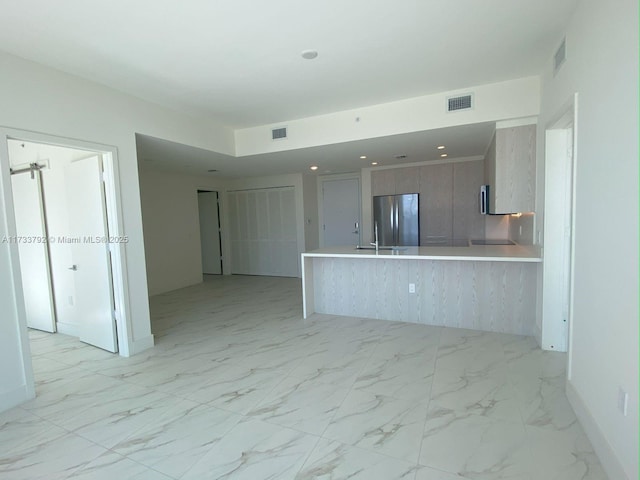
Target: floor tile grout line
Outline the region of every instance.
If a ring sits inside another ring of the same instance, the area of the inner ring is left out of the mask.
[[[321,435],[322,438],[328,441],[336,442],[350,447],[382,455],[388,458],[411,463],[404,459],[402,459],[388,455],[386,453],[360,447],[354,445],[346,444],[340,441],[325,437],[325,433],[335,418],[340,408],[344,403],[348,397],[354,390],[358,390],[355,386],[357,378],[351,385],[347,394],[344,398],[340,405],[333,414],[331,419],[323,431]],[[374,352],[376,347],[380,345],[382,338],[389,327],[388,325],[383,332],[380,332],[380,337],[376,345],[371,348],[371,352],[367,358],[367,360],[360,369],[361,374],[373,357]],[[417,476],[417,469],[420,468],[419,460],[421,448],[421,446],[417,453],[417,457],[414,466],[416,469],[416,474],[413,476]],[[425,412],[425,425],[427,417]],[[424,430],[424,424],[423,426],[423,432]]]
[[[170,398],[175,398],[178,402],[187,401],[194,402],[194,404],[202,405],[222,411],[237,415],[238,412],[228,411],[218,406],[200,402],[188,397],[180,395],[181,391],[174,391],[169,387],[166,392],[163,387],[164,383],[159,384],[161,389],[156,385],[145,385],[138,383],[130,382],[125,378],[119,378],[103,374],[95,367],[98,360],[89,358],[81,358],[80,363],[66,363],[60,360],[65,358],[53,354],[49,349],[45,343],[41,344],[46,351],[44,354],[33,355],[39,357],[43,360],[54,357],[50,360],[64,366],[73,367],[95,374],[99,374],[117,381],[117,385],[132,385],[152,391]],[[229,336],[233,336],[237,333],[243,335],[251,331],[250,328],[256,327],[257,335],[261,335],[266,334],[269,329],[277,329],[278,334],[282,333],[288,336],[287,341],[295,343],[303,340],[307,337],[299,332],[304,332],[304,328],[298,330],[298,315],[288,316],[279,312],[275,314],[273,321],[267,320],[264,322],[251,322],[253,326],[249,325],[235,330],[226,332]],[[377,340],[366,356],[365,362],[359,367],[355,376],[355,380],[345,384],[348,388],[345,396],[332,414],[330,419],[328,425],[334,420],[339,410],[344,404],[349,394],[355,390],[356,382],[358,378],[367,367],[374,355],[376,350],[381,345],[381,340],[390,330],[392,323],[384,323],[384,329],[377,323],[375,324]],[[524,430],[524,440],[526,443],[526,448],[529,452],[529,457],[533,458],[532,430],[539,430],[541,434],[549,432],[560,433],[564,433],[559,427],[551,423],[547,426],[529,428],[525,421],[523,410],[523,404],[520,400],[517,402],[520,422],[514,420],[508,423],[521,425]],[[437,344],[432,377],[427,402],[425,408],[427,412],[422,430],[416,465],[416,469],[421,468],[420,457],[425,438],[424,433],[428,419],[428,411],[433,401],[433,388],[434,376],[440,364],[441,359],[439,353],[442,346],[444,329],[438,326],[440,337]],[[200,288],[198,295],[189,295],[190,301],[197,302],[204,300],[208,302],[207,306],[200,308],[192,309],[187,315],[201,316],[205,316],[209,314],[206,310],[216,303],[207,299],[207,288]],[[33,410],[21,409],[26,413],[46,421],[49,428],[58,427],[67,432],[78,437],[85,438],[78,434],[63,427],[49,420],[49,414],[46,419]],[[206,336],[214,336],[218,333],[216,328],[208,328],[205,323],[198,325],[197,322],[186,322],[189,326],[189,330],[193,330],[192,334],[196,334],[196,328],[201,327],[206,328],[202,334]],[[280,379],[279,383],[274,384],[264,397],[254,405],[258,405],[266,398],[280,385],[288,378],[293,378],[292,372],[295,370],[290,368]],[[310,435],[318,437],[313,448],[308,451],[301,468],[302,469],[310,457],[311,453],[316,449],[327,430],[328,426],[323,429],[322,435],[315,435],[304,432],[300,432],[306,435]],[[511,338],[496,338],[502,350],[502,358],[505,359],[507,355],[507,342],[511,342]],[[386,455],[378,451],[372,449],[370,450],[340,442],[338,442],[354,449],[358,449],[376,453],[392,459],[399,460],[397,457]],[[171,320],[171,332],[167,338],[172,339],[171,335],[180,334],[180,322],[175,323]],[[178,318],[185,311],[172,307],[172,312],[166,315]],[[284,302],[298,302],[294,295],[287,295],[282,297]],[[508,374],[506,380],[510,385],[513,382],[512,371],[508,363]],[[183,351],[189,346],[177,344],[176,347],[176,353]],[[74,349],[78,351],[69,353],[78,353],[81,357],[85,357],[86,351],[82,349]],[[294,322],[296,326],[296,333],[287,325],[288,322]],[[246,415],[239,414],[241,421],[245,421],[250,418]],[[297,429],[280,425],[276,423],[271,424],[279,426],[277,427],[293,430]],[[224,308],[237,304],[237,302],[228,302]],[[546,363],[542,364],[537,364],[536,368],[546,368]],[[484,415],[475,412],[472,416],[484,417]],[[523,347],[516,345],[513,347],[517,350],[526,346],[523,342]],[[362,324],[365,319],[353,319]],[[333,316],[333,320],[339,321],[340,317]],[[255,312],[248,312],[252,317],[255,316]],[[555,401],[555,395],[549,399]],[[260,420],[266,423],[271,423],[267,420]],[[574,420],[571,427],[577,422]],[[313,342],[315,346],[319,342]],[[192,333],[186,332],[187,336]],[[170,340],[167,345],[172,344]],[[501,421],[508,422],[507,420],[499,420]],[[139,428],[146,428],[146,425]],[[452,341],[452,346],[456,343]],[[204,347],[204,351],[209,347]],[[520,395],[517,391],[515,395]],[[376,319],[371,321],[378,322]],[[268,288],[263,290],[267,292]]]
[[[349,388],[347,393],[343,399],[341,403],[336,409],[334,413],[329,421],[327,425],[321,434],[321,438],[325,438],[324,435],[329,427],[332,423],[335,417],[342,406],[346,400],[355,388],[354,386],[357,381],[358,377],[357,375],[356,378]],[[376,346],[378,346],[380,342],[380,338],[378,338],[378,341],[375,346],[372,347],[369,355],[363,365],[359,371],[358,375],[361,374],[364,369],[373,356],[373,352]],[[383,334],[381,332],[380,336]]]
[[[322,439],[323,438],[319,436],[313,435],[316,436],[316,442],[315,442],[313,447],[309,449],[300,467],[296,473],[296,477],[294,478],[297,478],[300,473],[304,470],[307,463],[316,449],[320,443]]]

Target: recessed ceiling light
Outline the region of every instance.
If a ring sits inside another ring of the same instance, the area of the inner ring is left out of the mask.
[[[444,145],[441,145],[437,146],[438,151],[439,150],[441,150],[445,149],[445,146]]]
[[[309,168],[313,171],[319,170],[318,169],[319,167],[315,165],[313,165]]]
[[[449,154],[444,153],[439,156],[443,158],[448,157],[448,155]]]
[[[302,58],[309,60],[315,59],[318,56],[318,52],[315,50],[303,50],[301,54]]]
[[[361,154],[360,159],[365,159],[368,157],[366,155],[362,155]]]
[[[378,162],[374,162],[376,161],[372,162],[371,161],[371,165],[376,166],[374,165],[378,165]]]

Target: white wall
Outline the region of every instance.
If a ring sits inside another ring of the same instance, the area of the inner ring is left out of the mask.
[[[149,295],[154,295],[200,283],[202,279],[197,194],[198,188],[219,191],[221,206],[223,273],[228,275],[232,271],[227,204],[227,191],[288,186],[295,186],[297,237],[299,254],[306,248],[306,233],[304,219],[307,215],[313,215],[314,209],[316,218],[312,220],[311,228],[317,221],[317,204],[314,208],[315,192],[312,199],[305,199],[312,187],[307,184],[303,191],[303,176],[299,174],[264,177],[229,179],[210,176],[187,175],[174,172],[164,172],[142,167],[140,171],[140,187]],[[315,176],[309,176],[313,181],[315,186]]]
[[[236,145],[236,155],[241,156],[309,147],[425,130],[484,122],[536,116],[539,111],[539,76],[479,86],[459,91],[451,91],[394,102],[270,125],[265,125],[235,131]],[[474,109],[450,113],[446,111],[446,97],[470,92],[474,94]],[[271,128],[280,127],[284,125],[288,127],[288,139],[274,142],[271,138]]]
[[[22,284],[18,265],[15,261],[18,257],[18,245],[7,240],[7,238],[16,235],[15,221],[9,172],[8,152],[5,142],[0,142],[0,172],[5,172],[0,177],[0,304],[2,308],[2,321],[0,321],[0,364],[4,366],[0,371],[0,411],[8,409],[35,396],[33,376],[26,324],[24,304],[21,300],[22,292]]]
[[[130,352],[135,353],[142,348],[146,348],[151,337],[149,315],[135,141],[136,132],[229,154],[234,151],[232,130],[218,126],[207,119],[190,117],[85,80],[10,55],[0,54],[0,126],[38,132],[113,146],[117,147],[120,177],[120,190],[123,209],[124,234],[131,240],[126,246],[127,277],[131,334]],[[4,313],[0,349],[3,353],[2,364],[11,366],[0,371],[0,384],[4,390],[11,391],[22,388],[27,376],[21,367],[27,360],[17,346],[26,342],[18,315],[18,310],[13,305],[9,265],[10,245],[0,243],[0,256],[3,260],[1,286],[3,305],[9,305]],[[1,152],[3,162],[0,174],[4,187],[5,203],[0,213],[1,235],[12,225],[13,214],[7,211],[10,188],[5,181],[10,176],[6,150]],[[14,403],[0,396],[0,411]]]
[[[539,159],[542,163],[544,130],[549,122],[554,120],[574,93],[578,92],[574,284],[573,321],[571,327],[569,396],[611,479],[638,479],[638,130],[638,3],[633,0],[602,1],[598,0],[582,0],[566,29],[566,62],[554,78],[550,60],[543,73],[541,114],[539,124]],[[630,394],[629,415],[625,418],[616,406],[620,386]],[[543,197],[539,190],[537,211],[541,211]]]
[[[210,176],[198,176],[148,170],[140,170],[140,185],[146,261],[149,294],[154,295],[203,282],[197,189],[207,189],[218,191],[222,195],[225,189],[223,180]]]

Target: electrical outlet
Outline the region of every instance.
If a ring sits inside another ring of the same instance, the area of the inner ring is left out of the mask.
[[[522,225],[520,225],[519,228],[519,236],[522,236]]]
[[[618,399],[618,408],[622,414],[626,417],[628,414],[628,410],[629,394],[620,387],[619,386]]]
[[[409,293],[411,294],[416,292],[416,288],[415,283],[410,283],[409,286]]]

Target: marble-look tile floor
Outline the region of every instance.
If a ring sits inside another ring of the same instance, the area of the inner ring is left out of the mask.
[[[80,343],[72,337],[30,332],[38,398],[0,415],[0,479],[183,479],[188,480],[229,479],[494,480],[598,480],[607,479],[564,394],[565,355],[540,351],[532,338],[358,318],[316,315],[309,321],[301,321],[301,292],[299,279],[232,276],[208,278],[204,284],[151,298],[152,325],[157,347],[131,358],[123,358]]]

